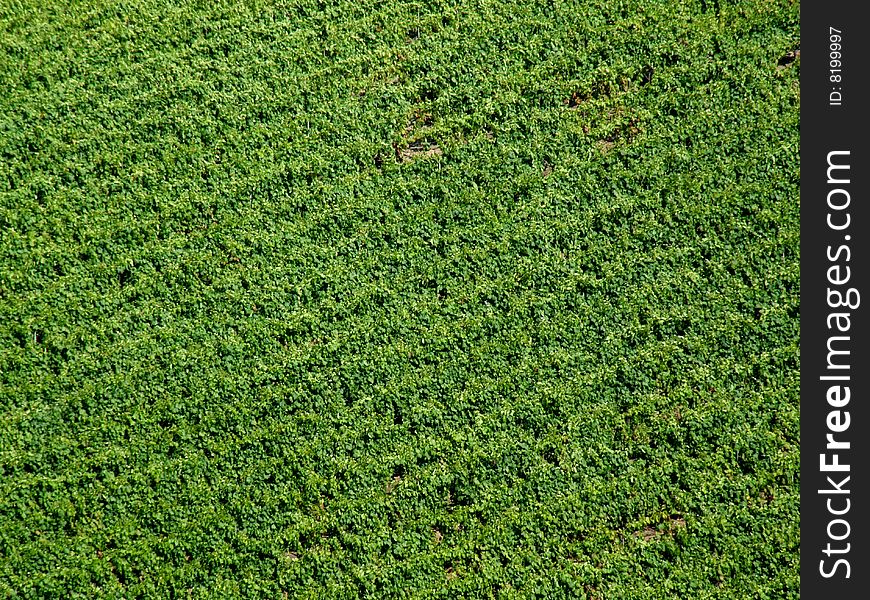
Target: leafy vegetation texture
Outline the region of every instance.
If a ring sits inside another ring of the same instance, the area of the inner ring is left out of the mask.
[[[798,590],[799,7],[796,2],[548,1],[79,1],[7,0],[0,7],[0,594],[9,598],[797,598]]]

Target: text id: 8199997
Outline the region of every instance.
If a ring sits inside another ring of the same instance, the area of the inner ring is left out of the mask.
[[[829,106],[841,106],[843,99],[842,73],[843,63],[843,58],[842,54],[843,46],[843,40],[842,31],[829,26],[829,79],[831,90],[829,97]]]

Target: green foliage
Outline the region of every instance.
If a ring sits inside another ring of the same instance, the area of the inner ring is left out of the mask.
[[[779,60],[799,45],[799,6],[791,2],[380,2],[121,2],[112,0],[60,3],[25,0],[0,6],[0,595],[15,598],[798,598],[799,63]]]

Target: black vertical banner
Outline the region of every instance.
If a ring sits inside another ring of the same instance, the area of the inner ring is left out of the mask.
[[[870,532],[867,515],[870,511],[870,468],[867,461],[870,442],[870,363],[867,359],[870,288],[867,284],[870,261],[866,247],[870,230],[870,157],[865,115],[870,105],[865,83],[867,42],[870,37],[870,23],[863,18],[863,2],[803,2],[801,18],[801,579],[803,598],[867,599],[870,587]]]

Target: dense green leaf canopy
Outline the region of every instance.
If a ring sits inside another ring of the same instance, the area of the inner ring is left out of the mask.
[[[798,598],[799,182],[799,8],[797,2],[549,1],[70,1],[20,0],[0,4],[0,596],[19,598]]]

